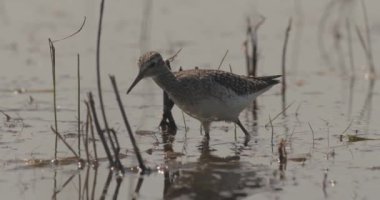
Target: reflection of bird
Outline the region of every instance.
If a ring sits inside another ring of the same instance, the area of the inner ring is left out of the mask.
[[[204,70],[198,69],[190,70],[186,70],[174,73],[169,70],[162,57],[158,52],[151,51],[146,53],[140,57],[138,64],[139,68],[139,73],[127,92],[128,94],[138,82],[143,78],[150,77],[165,91],[178,107],[191,116],[197,119],[201,122],[206,134],[206,137],[209,138],[210,123],[214,121],[224,121],[236,123],[242,130],[249,139],[249,135],[248,131],[243,126],[238,118],[241,111],[246,107],[259,95],[266,91],[279,82],[275,79],[281,76],[252,77],[242,76],[219,70]]]
[[[167,162],[167,170],[164,170],[164,184],[163,199],[240,199],[251,196],[259,191],[264,190],[270,186],[267,181],[267,177],[271,170],[269,167],[261,164],[255,165],[250,162],[245,161],[244,156],[239,156],[246,148],[238,149],[233,149],[235,155],[229,156],[225,156],[225,149],[218,153],[217,149],[209,147],[209,141],[204,139],[199,146],[200,154],[196,161],[190,161],[186,163],[182,163],[179,167],[177,162]],[[277,184],[276,178],[271,184]],[[221,153],[223,156],[217,155]]]

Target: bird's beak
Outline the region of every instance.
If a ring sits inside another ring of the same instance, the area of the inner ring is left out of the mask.
[[[127,94],[129,94],[129,93],[135,86],[143,77],[143,76],[141,72],[139,72],[138,76],[137,76],[127,91]]]

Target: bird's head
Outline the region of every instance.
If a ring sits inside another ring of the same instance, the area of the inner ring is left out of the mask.
[[[131,91],[138,82],[144,78],[151,77],[153,77],[158,75],[164,70],[161,68],[166,67],[165,62],[162,57],[158,52],[153,51],[149,51],[140,57],[138,62],[139,72],[137,76],[129,88],[127,92],[127,94]]]

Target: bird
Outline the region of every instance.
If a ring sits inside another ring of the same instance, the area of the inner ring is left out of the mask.
[[[239,75],[220,70],[204,69],[199,68],[174,72],[170,70],[160,53],[156,51],[149,51],[140,56],[138,62],[139,72],[127,91],[128,95],[139,81],[145,78],[152,78],[157,85],[166,92],[175,105],[179,107],[183,112],[200,121],[205,133],[205,137],[209,140],[210,126],[213,121],[221,121],[232,122],[238,125],[248,139],[250,138],[250,134],[244,127],[239,119],[239,114],[254,101],[256,97],[268,90],[280,82],[275,79],[281,77],[281,75],[255,77]]]

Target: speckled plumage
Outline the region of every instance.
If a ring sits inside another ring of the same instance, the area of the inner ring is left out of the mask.
[[[264,89],[269,86],[279,83],[279,81],[274,79],[281,76],[274,76],[260,77],[256,78],[252,77],[237,75],[229,72],[218,70],[209,70],[195,69],[193,70],[189,70],[177,72],[174,73],[177,79],[189,79],[186,81],[196,81],[209,80],[204,83],[210,82],[208,83],[213,84],[219,84],[230,90],[234,91],[238,95],[247,95]]]
[[[159,53],[152,51],[141,56],[138,62],[140,70],[139,74],[131,86],[128,92],[136,85],[139,80],[146,77],[151,77],[163,90],[167,92],[169,96],[179,108],[181,108],[184,112],[201,121],[207,137],[211,121],[227,121],[237,123],[247,136],[250,136],[238,119],[240,112],[252,102],[257,96],[266,91],[279,82],[276,78],[281,76],[253,77],[243,76],[219,70],[212,70],[198,69],[186,70],[174,73],[169,70]]]

